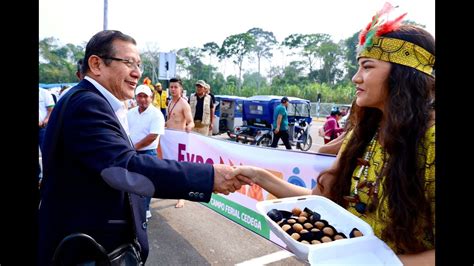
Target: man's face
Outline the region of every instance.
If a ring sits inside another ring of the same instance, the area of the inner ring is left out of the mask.
[[[111,92],[114,96],[123,101],[128,99],[132,99],[134,95],[134,91],[139,79],[142,74],[136,63],[141,63],[140,56],[137,47],[132,43],[119,40],[115,40],[113,43],[115,53],[112,57],[124,59],[130,59],[134,61],[134,64],[129,65],[121,61],[113,60],[111,62],[108,66],[101,67],[100,72],[100,83]]]
[[[181,96],[182,89],[180,84],[177,82],[170,82],[170,93],[172,97],[177,97]]]
[[[200,85],[196,85],[196,91],[197,95],[201,96],[205,94],[206,91],[206,87],[205,89],[204,87]]]
[[[151,97],[144,93],[139,93],[136,97],[137,105],[138,103],[139,108],[143,110],[147,109],[150,104],[152,101],[152,97]]]
[[[162,91],[162,87],[160,86],[154,86],[157,91],[161,92]]]

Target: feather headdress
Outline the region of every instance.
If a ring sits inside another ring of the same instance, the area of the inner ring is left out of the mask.
[[[360,32],[359,37],[358,57],[366,57],[412,67],[429,75],[434,76],[433,71],[435,56],[422,47],[402,39],[386,37],[385,34],[399,29],[403,18],[407,15],[407,12],[392,20],[388,20],[388,15],[395,8],[388,2],[384,4],[383,8],[374,15],[371,22]]]
[[[391,11],[398,7],[394,7],[391,3],[386,2],[381,10],[380,10],[372,17],[372,21],[360,32],[359,37],[359,45],[364,48],[368,46],[372,45],[373,39],[376,36],[380,36],[384,34],[395,30],[399,28],[403,19],[407,13],[405,13],[393,20],[389,21],[388,16]],[[384,16],[387,17],[387,19],[384,19]]]

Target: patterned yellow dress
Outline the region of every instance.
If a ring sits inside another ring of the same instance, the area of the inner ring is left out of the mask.
[[[419,155],[425,163],[425,194],[431,203],[433,230],[432,232],[427,232],[423,235],[418,236],[424,244],[427,250],[434,248],[435,220],[435,124],[425,132],[424,145],[419,150]],[[376,181],[377,174],[381,173],[383,165],[383,160],[384,152],[382,147],[378,141],[374,140],[369,144],[364,153],[364,157],[369,163],[369,167],[364,167],[358,164],[353,173],[354,176],[360,176],[360,180],[357,182],[353,177],[351,187],[351,194],[355,193],[357,183],[365,180],[370,183]],[[355,203],[350,203],[348,209],[352,213],[371,225],[374,231],[375,235],[383,240],[381,237],[383,230],[387,224],[388,203],[385,198],[377,210],[372,212],[367,211],[362,214],[357,211],[355,207]],[[360,202],[364,203],[368,206],[372,199],[368,196],[370,187],[366,186],[357,190]],[[379,181],[378,192],[379,200],[383,194],[383,184],[385,177],[381,177]],[[348,141],[352,135],[352,132],[348,132],[348,136],[345,139],[341,147],[341,152],[344,150]],[[397,253],[401,252],[395,248],[395,243],[384,241]]]

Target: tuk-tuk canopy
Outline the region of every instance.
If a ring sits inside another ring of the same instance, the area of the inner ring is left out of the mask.
[[[268,95],[255,95],[257,96],[252,96],[247,98],[248,100],[265,101],[277,100],[279,103],[284,96]],[[286,98],[288,98],[290,103],[310,103],[310,101],[308,100],[296,97],[292,97],[290,96]]]
[[[281,103],[283,96],[269,95],[257,95],[248,98],[244,101],[244,105],[243,118],[244,121],[265,121],[267,125],[273,123],[273,116],[274,110],[277,105]],[[291,122],[295,119],[304,118],[310,124],[312,120],[310,110],[311,112],[311,104],[309,100],[303,99],[296,97],[287,97],[289,100],[289,104],[287,109],[288,113],[288,118]]]

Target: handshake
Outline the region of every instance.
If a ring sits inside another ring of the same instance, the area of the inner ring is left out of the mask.
[[[254,167],[246,166],[239,166],[235,167],[227,165],[221,164],[214,164],[214,182],[213,193],[221,193],[227,195],[236,191],[240,189],[242,185],[253,185],[256,181],[256,171],[254,171]]]

